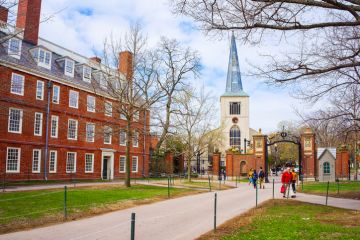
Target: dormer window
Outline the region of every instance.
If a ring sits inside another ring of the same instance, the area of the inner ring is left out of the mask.
[[[64,72],[66,76],[74,77],[74,65],[75,65],[74,61],[69,59],[65,59],[65,64],[64,71],[66,72]]]
[[[83,68],[83,81],[87,82],[91,82],[91,68],[87,66],[84,65]]]
[[[13,38],[9,40],[8,45],[8,52],[9,56],[19,59],[20,59],[21,51],[22,41],[16,38]]]
[[[39,48],[38,51],[38,66],[40,66],[49,69],[51,68],[51,52],[48,51],[41,48]]]
[[[108,85],[107,86],[107,81],[104,75],[102,73],[100,76],[100,80],[99,85],[100,83],[100,88],[105,89],[107,89]]]

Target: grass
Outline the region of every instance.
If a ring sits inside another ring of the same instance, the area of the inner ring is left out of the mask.
[[[231,220],[222,225],[217,229],[216,233],[210,232],[197,239],[200,240],[216,239],[229,240],[254,240],[258,239],[279,240],[284,240],[286,239],[293,240],[297,239],[308,240],[318,239],[325,240],[343,239],[341,240],[359,239],[360,231],[360,212],[312,204],[304,203],[296,201],[276,200],[271,200],[259,206],[259,208],[250,210],[250,211]]]
[[[354,182],[355,181],[348,182],[350,181],[340,181],[339,184],[335,182],[331,182],[329,185],[329,196],[336,197],[347,198],[356,199],[360,199],[360,181]],[[311,194],[322,195],[326,195],[327,187],[327,182],[305,182],[302,189],[301,185],[298,186],[298,191]],[[338,186],[339,188],[339,193],[338,190]]]
[[[135,185],[128,189],[121,185],[101,186],[92,187],[72,188],[68,189],[67,196],[68,219],[74,219],[126,208],[142,204],[149,203],[167,198],[167,188],[154,186]],[[60,189],[55,190],[47,190],[4,193],[0,194],[0,233],[3,233],[25,228],[64,221],[64,190]],[[182,196],[192,194],[197,192],[187,189],[178,189],[172,188],[170,192],[171,197]]]

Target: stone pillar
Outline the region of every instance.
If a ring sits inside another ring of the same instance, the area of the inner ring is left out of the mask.
[[[301,135],[301,154],[302,158],[301,165],[302,171],[304,178],[310,179],[314,180],[318,175],[318,169],[316,155],[315,135],[311,129],[310,128],[306,128],[304,132]]]
[[[343,179],[347,179],[349,175],[349,163],[350,155],[349,150],[345,147],[347,146],[343,146],[339,149],[338,150],[336,156],[335,168],[335,172],[336,178]]]
[[[263,168],[267,174],[267,167],[265,163],[266,157],[266,146],[267,136],[262,134],[261,129],[259,129],[259,134],[253,136],[254,151],[255,159],[254,166],[257,171],[258,171],[260,167],[264,167]]]
[[[219,175],[220,167],[221,154],[219,153],[213,153],[212,171],[212,174],[216,176],[218,176]]]

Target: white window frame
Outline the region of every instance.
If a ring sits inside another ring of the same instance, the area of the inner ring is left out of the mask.
[[[24,96],[24,91],[25,77],[22,75],[14,73],[12,73],[11,81],[10,92],[13,94],[17,95]],[[21,91],[20,93],[18,92],[13,91],[13,87],[14,85],[13,80],[14,82],[14,77],[20,77],[22,82],[21,85]]]
[[[21,56],[22,42],[20,39],[15,38],[11,38],[10,40],[9,38],[8,45],[8,55],[17,59],[20,59]],[[19,48],[17,52],[12,51],[11,46],[11,44],[13,41],[17,41],[19,44]]]
[[[86,123],[86,142],[94,142],[95,140],[95,130],[96,126],[95,123]],[[88,127],[89,125],[93,125],[93,131],[91,140],[89,137],[88,139]]]
[[[61,103],[60,102],[60,86],[56,85],[53,85],[53,92],[52,99],[52,103],[57,104]],[[58,89],[58,95],[56,96],[57,98],[57,101],[55,101],[56,99],[54,98],[55,96],[55,89]]]
[[[70,77],[74,77],[75,67],[75,61],[66,58],[64,64],[64,73],[65,75]],[[68,64],[72,64],[71,72],[67,71],[68,69]]]
[[[9,112],[8,125],[8,132],[12,133],[16,133],[21,134],[22,132],[22,126],[23,114],[23,110],[21,109],[13,108],[9,108]],[[10,130],[10,124],[11,110],[15,110],[20,111],[19,129],[19,131]]]
[[[132,143],[133,147],[139,147],[139,132],[136,130],[134,130],[133,135]],[[135,140],[136,138],[136,142]]]
[[[70,90],[69,93],[69,107],[78,109],[79,96],[79,92],[78,91]],[[71,103],[72,103],[71,98],[71,96],[76,96],[76,105],[72,106]]]
[[[122,155],[119,157],[119,173],[125,173],[126,171],[126,156]],[[123,164],[124,162],[123,166],[123,170],[121,170],[122,162],[122,158],[123,160]]]
[[[36,88],[36,100],[44,100],[44,81],[38,80],[37,79]],[[40,91],[41,96],[39,97],[38,95],[39,91],[38,93],[39,89],[39,84],[41,84],[41,93]]]
[[[119,145],[122,146],[126,146],[127,140],[127,134],[125,130],[123,129],[121,129],[119,135]],[[124,133],[124,141],[122,144],[122,140],[121,133]]]
[[[74,119],[68,119],[68,126],[67,139],[70,140],[77,140],[78,136],[78,120]],[[71,122],[74,121],[75,123],[75,136],[74,138],[70,138],[69,136],[70,122]]]
[[[94,171],[94,154],[92,153],[86,153],[85,156],[85,160],[84,164],[85,168],[85,173],[93,173]],[[92,160],[91,165],[91,170],[87,170],[87,156],[91,156],[91,162]]]
[[[6,158],[6,173],[19,173],[20,171],[20,166],[21,152],[21,148],[11,147],[7,147]],[[8,165],[9,157],[8,159],[9,155],[8,156],[9,152],[10,149],[14,149],[18,150],[17,163],[17,169],[15,170],[8,170]]]
[[[53,115],[51,117],[51,126],[50,133],[52,134],[50,134],[52,138],[58,138],[58,132],[59,120],[59,116]],[[53,134],[53,130],[54,126],[53,124],[54,120],[56,121],[55,132],[55,134]]]
[[[106,116],[107,116],[111,117],[112,115],[112,108],[113,110],[112,106],[112,102],[108,101],[105,101],[104,106],[105,117]]]
[[[92,71],[91,67],[84,65],[83,68],[83,81],[90,83],[91,81],[91,75]],[[89,78],[87,78],[85,72],[86,74],[86,69],[90,70],[89,71]]]
[[[138,122],[140,118],[140,114],[139,111],[134,111],[133,117],[133,121]]]
[[[43,120],[43,113],[37,112],[35,112],[34,119],[34,136],[42,136]],[[39,132],[36,132],[37,126],[37,115],[41,116],[40,117],[39,128]]]
[[[136,173],[138,172],[138,156],[132,156],[131,168],[131,172]],[[134,172],[134,160],[137,160],[135,161],[136,163],[136,169]]]
[[[49,173],[56,173],[57,171],[57,151],[55,150],[50,150],[49,155]],[[54,154],[54,170],[51,170],[51,158],[53,152]]]
[[[38,54],[37,58],[38,66],[43,67],[47,69],[51,69],[52,52],[51,54],[51,52],[41,48],[38,49]],[[44,54],[44,58],[42,61],[40,58],[41,52],[45,53]],[[46,63],[47,55],[48,53],[49,57],[49,63]]]
[[[87,95],[87,111],[90,112],[95,112],[96,110],[96,97],[91,95]],[[92,98],[93,102],[93,109],[89,103]]]
[[[67,153],[66,164],[66,173],[76,173],[76,167],[77,157],[77,153],[75,152],[67,152],[66,155]],[[74,168],[73,170],[75,171],[69,171],[68,168],[69,154],[74,154],[74,162],[73,166]]]
[[[111,127],[105,126],[104,128],[104,144],[108,144],[106,145],[112,144],[112,129]],[[106,141],[106,137],[105,137],[107,133],[108,130],[110,133],[109,142],[106,142],[105,139]]]
[[[41,165],[41,149],[33,149],[32,162],[32,173],[40,173]],[[35,154],[35,152],[38,152],[38,170],[34,170]]]

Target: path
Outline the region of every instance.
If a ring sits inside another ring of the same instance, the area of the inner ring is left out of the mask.
[[[159,240],[164,239],[193,239],[204,233],[213,229],[214,192],[201,194],[174,199],[114,212],[94,217],[36,229],[8,234],[4,235],[0,235],[0,240],[4,239],[9,240],[29,240],[55,239],[79,240],[84,239],[88,240],[95,239],[130,239],[130,216],[132,212],[136,212],[136,239],[155,239]],[[239,188],[218,192],[218,216],[217,221],[218,225],[254,207],[255,207],[255,191],[246,184],[240,184]],[[329,198],[329,205],[333,205],[339,207],[349,208],[349,207],[360,210],[360,201],[352,200],[342,200]],[[320,196],[311,196],[303,194],[299,194],[297,200],[304,201],[312,201],[315,203],[325,203],[325,198]],[[271,183],[266,190],[259,190],[259,203],[271,198],[272,194]],[[281,197],[279,191],[280,185],[276,183],[276,197]]]

